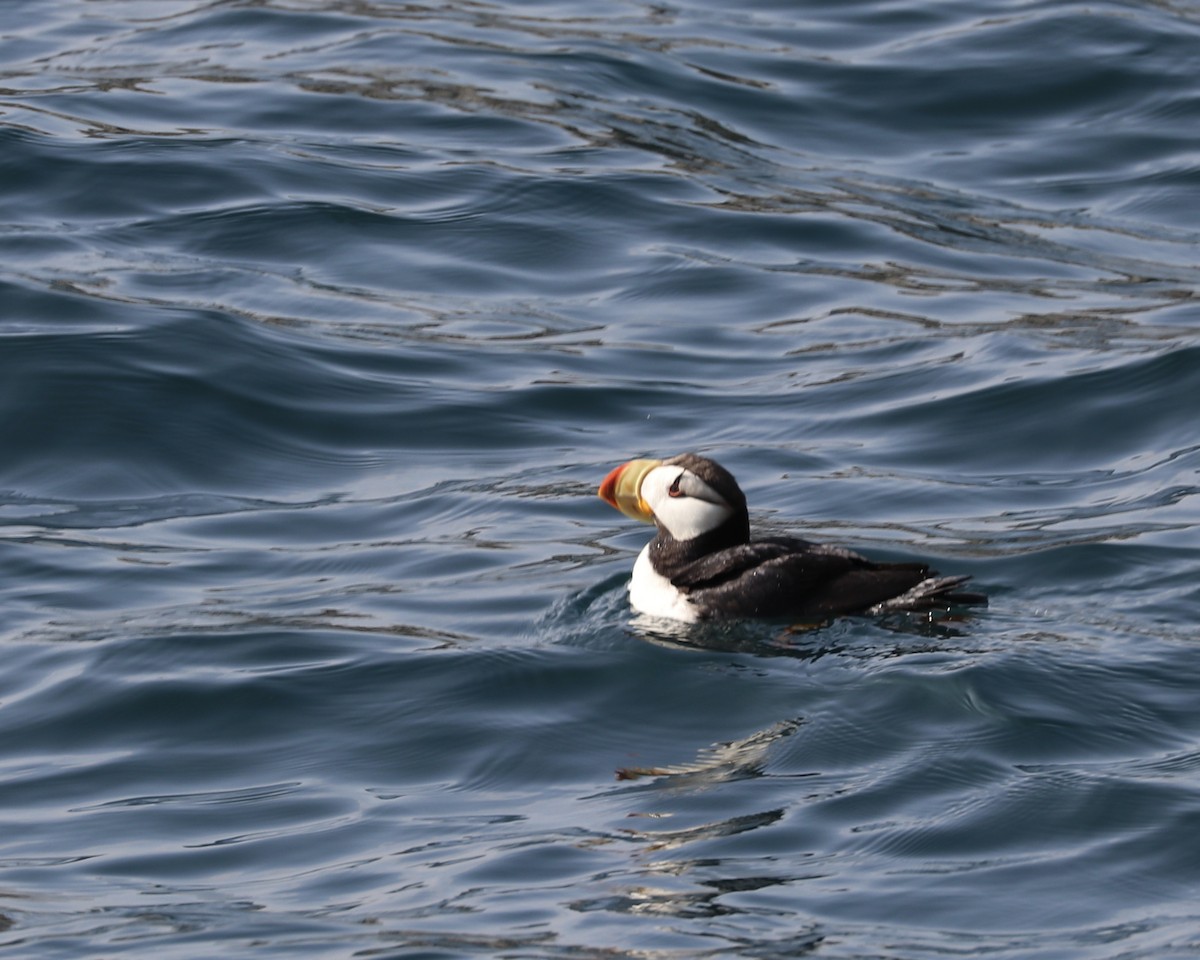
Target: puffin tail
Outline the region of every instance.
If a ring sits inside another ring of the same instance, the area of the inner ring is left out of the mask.
[[[972,578],[968,575],[940,577],[936,576],[926,578],[902,594],[874,605],[868,612],[874,614],[907,611],[922,611],[961,605],[986,605],[988,601],[985,594],[966,591],[958,591],[957,588]]]

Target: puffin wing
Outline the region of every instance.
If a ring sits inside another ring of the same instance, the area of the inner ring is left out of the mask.
[[[689,590],[718,586],[734,581],[768,564],[817,549],[814,545],[800,539],[770,539],[741,544],[711,553],[687,565],[670,577],[671,582],[680,589]]]
[[[860,611],[905,592],[924,580],[929,572],[925,564],[877,564],[847,549],[782,538],[754,542],[715,552],[687,566],[671,578],[672,583],[686,593],[701,610],[708,609],[721,616],[746,617],[827,616]]]

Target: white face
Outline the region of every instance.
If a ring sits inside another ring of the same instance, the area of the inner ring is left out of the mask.
[[[695,474],[679,466],[663,465],[651,470],[642,480],[640,492],[643,499],[653,512],[655,517],[667,530],[675,540],[685,541],[717,528],[732,514],[733,509],[719,494]]]

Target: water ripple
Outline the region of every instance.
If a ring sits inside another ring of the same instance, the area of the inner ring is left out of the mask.
[[[1062,5],[864,3],[745,7],[295,0],[245,2],[10,3],[0,55],[0,638],[2,940],[17,952],[182,957],[231,949],[305,956],[521,953],[531,957],[1046,956],[1085,960],[1195,955],[1196,668],[1197,340],[1195,11],[1182,3]],[[630,616],[624,582],[647,537],[595,498],[597,481],[622,458],[711,451],[742,480],[755,526],[972,574],[992,603],[967,617],[681,627]]]

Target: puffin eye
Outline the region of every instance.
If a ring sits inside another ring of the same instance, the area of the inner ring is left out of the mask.
[[[680,482],[683,476],[681,472],[675,479],[669,488],[668,493],[669,496],[674,498],[684,496],[683,492],[680,489]]]

